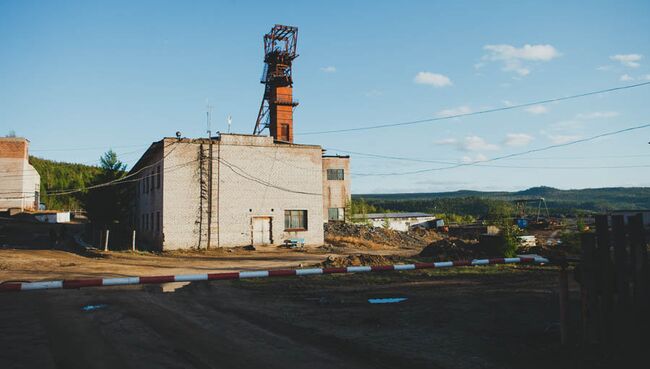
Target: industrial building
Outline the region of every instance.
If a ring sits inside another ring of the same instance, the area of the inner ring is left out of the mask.
[[[38,210],[40,199],[40,176],[33,166],[29,164],[29,158],[28,149],[29,143],[28,139],[17,137],[0,138],[0,211],[13,210],[25,211],[26,210]]]
[[[387,227],[390,229],[400,231],[409,231],[412,227],[431,228],[436,228],[436,217],[430,214],[414,212],[405,212],[403,213],[371,213],[363,215],[356,215],[354,221],[367,221],[374,227]]]
[[[131,222],[137,234],[138,244],[161,250],[188,248],[232,247],[250,245],[280,245],[290,241],[308,245],[318,245],[324,242],[323,222],[329,219],[343,219],[346,202],[350,200],[349,156],[323,156],[323,149],[317,145],[295,144],[293,137],[293,110],[298,104],[293,99],[291,69],[292,60],[298,56],[295,52],[297,28],[277,25],[264,37],[265,67],[262,82],[265,86],[262,102],[252,135],[238,134],[219,134],[201,138],[168,137],[153,143],[128,174],[134,179]],[[269,136],[262,134],[268,128]]]

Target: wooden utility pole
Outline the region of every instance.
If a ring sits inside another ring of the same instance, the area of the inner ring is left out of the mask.
[[[136,231],[135,228],[132,232],[132,251],[136,251]]]

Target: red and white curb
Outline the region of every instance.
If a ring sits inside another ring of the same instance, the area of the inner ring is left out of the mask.
[[[463,266],[475,266],[501,264],[514,264],[518,263],[539,264],[549,263],[548,259],[541,257],[516,257],[512,258],[499,258],[408,264],[369,266],[359,266],[324,268],[290,269],[247,271],[219,273],[172,275],[164,276],[153,276],[110,278],[80,279],[15,283],[11,282],[0,284],[0,292],[12,292],[51,289],[77,289],[83,287],[117,286],[126,285],[153,284],[176,282],[186,282],[216,280],[227,280],[255,278],[299,276],[345,273],[354,273],[388,271],[403,271],[419,269],[444,268]]]

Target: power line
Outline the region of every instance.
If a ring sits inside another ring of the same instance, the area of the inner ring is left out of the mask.
[[[445,167],[432,168],[405,172],[381,173],[357,173],[354,175],[363,176],[395,176],[411,174],[416,174],[428,172],[452,169],[467,166],[473,166],[482,163],[488,163],[513,157],[526,155],[532,153],[544,151],[590,141],[605,137],[611,136],[623,133],[650,127],[650,124],[646,124],[642,125],[636,126],[600,134],[586,138],[565,143],[552,145],[540,148],[527,150],[526,151],[509,154],[485,160],[457,164]]]
[[[606,166],[533,166],[511,165],[483,164],[477,162],[474,166],[497,168],[526,169],[570,169],[574,170],[587,169],[607,169],[630,168],[638,168],[649,167],[650,165],[628,165]],[[370,158],[395,160],[411,162],[432,163],[454,165],[461,164],[456,161],[450,161],[432,160],[384,155],[358,152],[332,148],[328,148],[328,150],[337,151],[355,155],[366,156]],[[650,156],[650,155],[611,156],[616,158],[623,157],[645,157]],[[351,173],[355,175],[365,175],[362,173]],[[565,159],[560,157],[555,157],[558,159]],[[583,157],[587,159],[591,157]]]
[[[649,85],[650,81],[636,84],[617,87],[594,91],[556,98],[542,100],[509,106],[472,112],[418,120],[384,124],[372,125],[361,127],[332,130],[298,133],[295,135],[311,135],[347,132],[368,130],[386,128],[400,126],[413,125],[450,119],[464,117],[479,115],[503,111],[512,110],[535,105],[539,105],[596,95],[611,92],[639,87]]]

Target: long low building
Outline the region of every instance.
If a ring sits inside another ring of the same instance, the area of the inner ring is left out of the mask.
[[[133,189],[132,224],[137,232],[140,245],[145,244],[150,248],[162,250],[189,248],[229,247],[249,245],[281,245],[287,240],[301,240],[307,245],[321,245],[324,239],[323,222],[327,219],[324,210],[327,206],[322,193],[328,190],[329,182],[323,179],[323,173],[339,166],[346,171],[347,163],[329,163],[324,167],[321,147],[276,141],[273,137],[235,134],[221,134],[210,139],[166,138],[152,144],[142,157],[131,170],[129,175],[138,179]],[[343,191],[349,195],[349,187]]]
[[[364,215],[355,215],[354,217],[355,221],[368,221],[373,227],[383,227],[388,226],[388,228],[399,231],[408,231],[413,227],[432,228],[436,227],[433,221],[437,218],[430,214],[415,212],[406,212],[402,213],[371,213]]]

